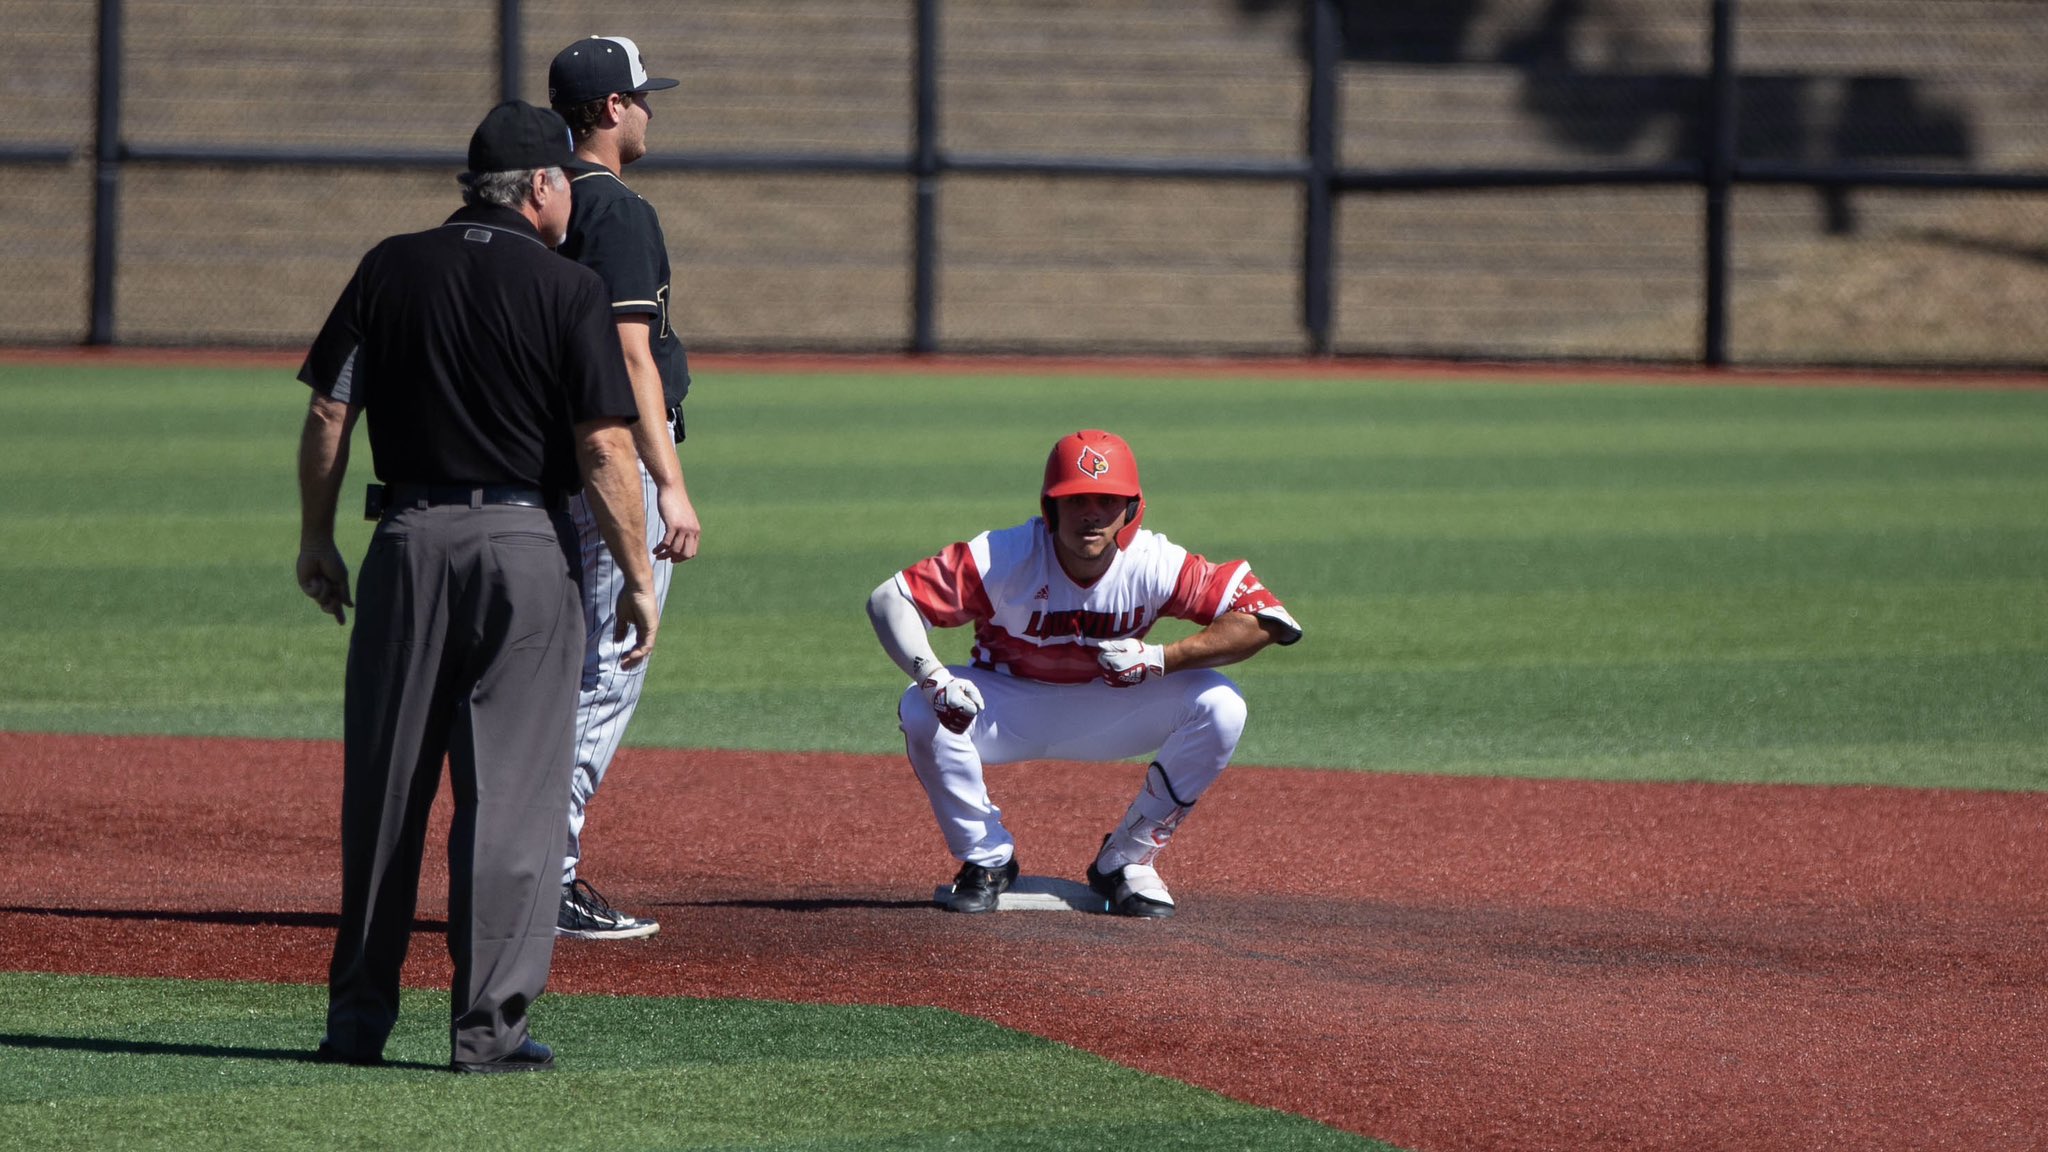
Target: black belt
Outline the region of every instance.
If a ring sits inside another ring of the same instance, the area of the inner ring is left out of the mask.
[[[455,505],[476,508],[488,505],[511,505],[559,510],[567,506],[564,494],[525,486],[507,485],[461,486],[401,483],[383,486],[369,485],[366,511],[374,509],[379,514],[367,517],[376,520],[385,512],[411,507],[418,508]]]

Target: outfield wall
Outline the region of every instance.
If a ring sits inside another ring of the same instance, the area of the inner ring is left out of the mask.
[[[1302,323],[1302,191],[1290,182],[960,175],[940,188],[935,333],[944,351],[1297,354],[1309,350]],[[1340,353],[1690,360],[1700,352],[1702,215],[1696,186],[1352,194],[1337,205],[1332,345]],[[1383,168],[1650,165],[1689,155],[1697,144],[1707,5],[1652,0],[1363,0],[1346,4],[1338,144],[1343,163]],[[940,145],[952,153],[1288,163],[1301,159],[1308,73],[1294,0],[951,0],[941,8]],[[2048,361],[2048,193],[1742,189],[1734,197],[1730,351],[1737,363],[1840,362],[2036,366]],[[481,110],[497,97],[497,2],[125,0],[124,137],[133,146],[458,151]],[[1744,77],[1740,153],[1750,160],[2003,173],[2048,169],[2048,7],[2029,0],[1743,0],[1735,58]],[[131,164],[122,173],[115,336],[124,343],[303,344],[362,248],[389,231],[435,223],[455,202],[451,172]],[[595,31],[635,35],[655,69],[685,82],[654,99],[653,143],[660,151],[903,155],[914,132],[914,5],[907,0],[728,0],[653,10],[619,3],[524,4],[523,95],[540,96],[547,59],[562,42]],[[644,172],[633,181],[664,214],[677,275],[678,324],[700,348],[891,350],[910,342],[914,180],[910,176]],[[72,163],[10,167],[22,194],[0,220],[0,342],[76,342],[89,330],[96,0],[0,0],[8,109],[0,147],[68,146]]]

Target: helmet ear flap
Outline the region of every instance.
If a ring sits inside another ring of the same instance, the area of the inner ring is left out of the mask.
[[[1125,512],[1125,525],[1118,531],[1115,541],[1118,549],[1128,549],[1137,532],[1142,521],[1145,509],[1143,494],[1128,499]]]

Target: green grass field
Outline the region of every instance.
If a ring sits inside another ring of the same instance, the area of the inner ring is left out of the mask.
[[[447,1076],[447,995],[415,991],[386,1053],[395,1066],[364,1071],[308,1062],[307,1037],[319,1035],[325,990],[300,986],[0,974],[0,1147],[25,1149],[232,1148],[317,1152],[338,1148],[786,1149],[851,1152],[971,1146],[988,1149],[1126,1148],[1196,1150],[1385,1148],[1295,1116],[1242,1105],[1207,1091],[1138,1073],[1065,1047],[949,1012],[628,997],[549,996],[534,1011],[564,1055],[553,1075],[463,1078]]]
[[[1152,526],[1211,557],[1246,556],[1306,625],[1307,640],[1238,669],[1255,709],[1239,762],[1349,769],[1573,777],[1883,783],[2033,789],[2048,783],[2041,687],[2048,669],[2048,393],[1879,389],[1071,378],[733,375],[707,375],[694,393],[685,465],[706,531],[704,553],[681,571],[633,740],[646,745],[894,752],[897,674],[872,642],[861,602],[881,578],[948,542],[1030,516],[1045,447],[1075,426],[1104,425],[1132,438],[1146,472]],[[344,632],[303,602],[289,574],[297,532],[291,461],[305,391],[285,372],[0,366],[0,574],[0,728],[335,738]],[[345,506],[358,503],[370,456],[360,441]],[[358,557],[367,526],[347,521],[343,550]],[[966,651],[958,631],[942,634],[941,653]]]

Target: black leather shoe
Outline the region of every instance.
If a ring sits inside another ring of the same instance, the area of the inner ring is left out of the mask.
[[[953,911],[967,913],[984,913],[996,910],[1000,895],[1011,887],[1019,874],[1019,865],[1014,857],[1004,865],[994,868],[989,868],[964,862],[954,880],[952,899],[949,906]]]
[[[554,1055],[548,1046],[529,1037],[514,1051],[496,1059],[476,1062],[451,1061],[451,1070],[458,1073],[479,1074],[548,1071],[554,1069]]]
[[[313,1058],[317,1063],[342,1064],[366,1067],[376,1067],[383,1066],[385,1062],[380,1053],[353,1053],[345,1051],[323,1039],[318,1046]]]

